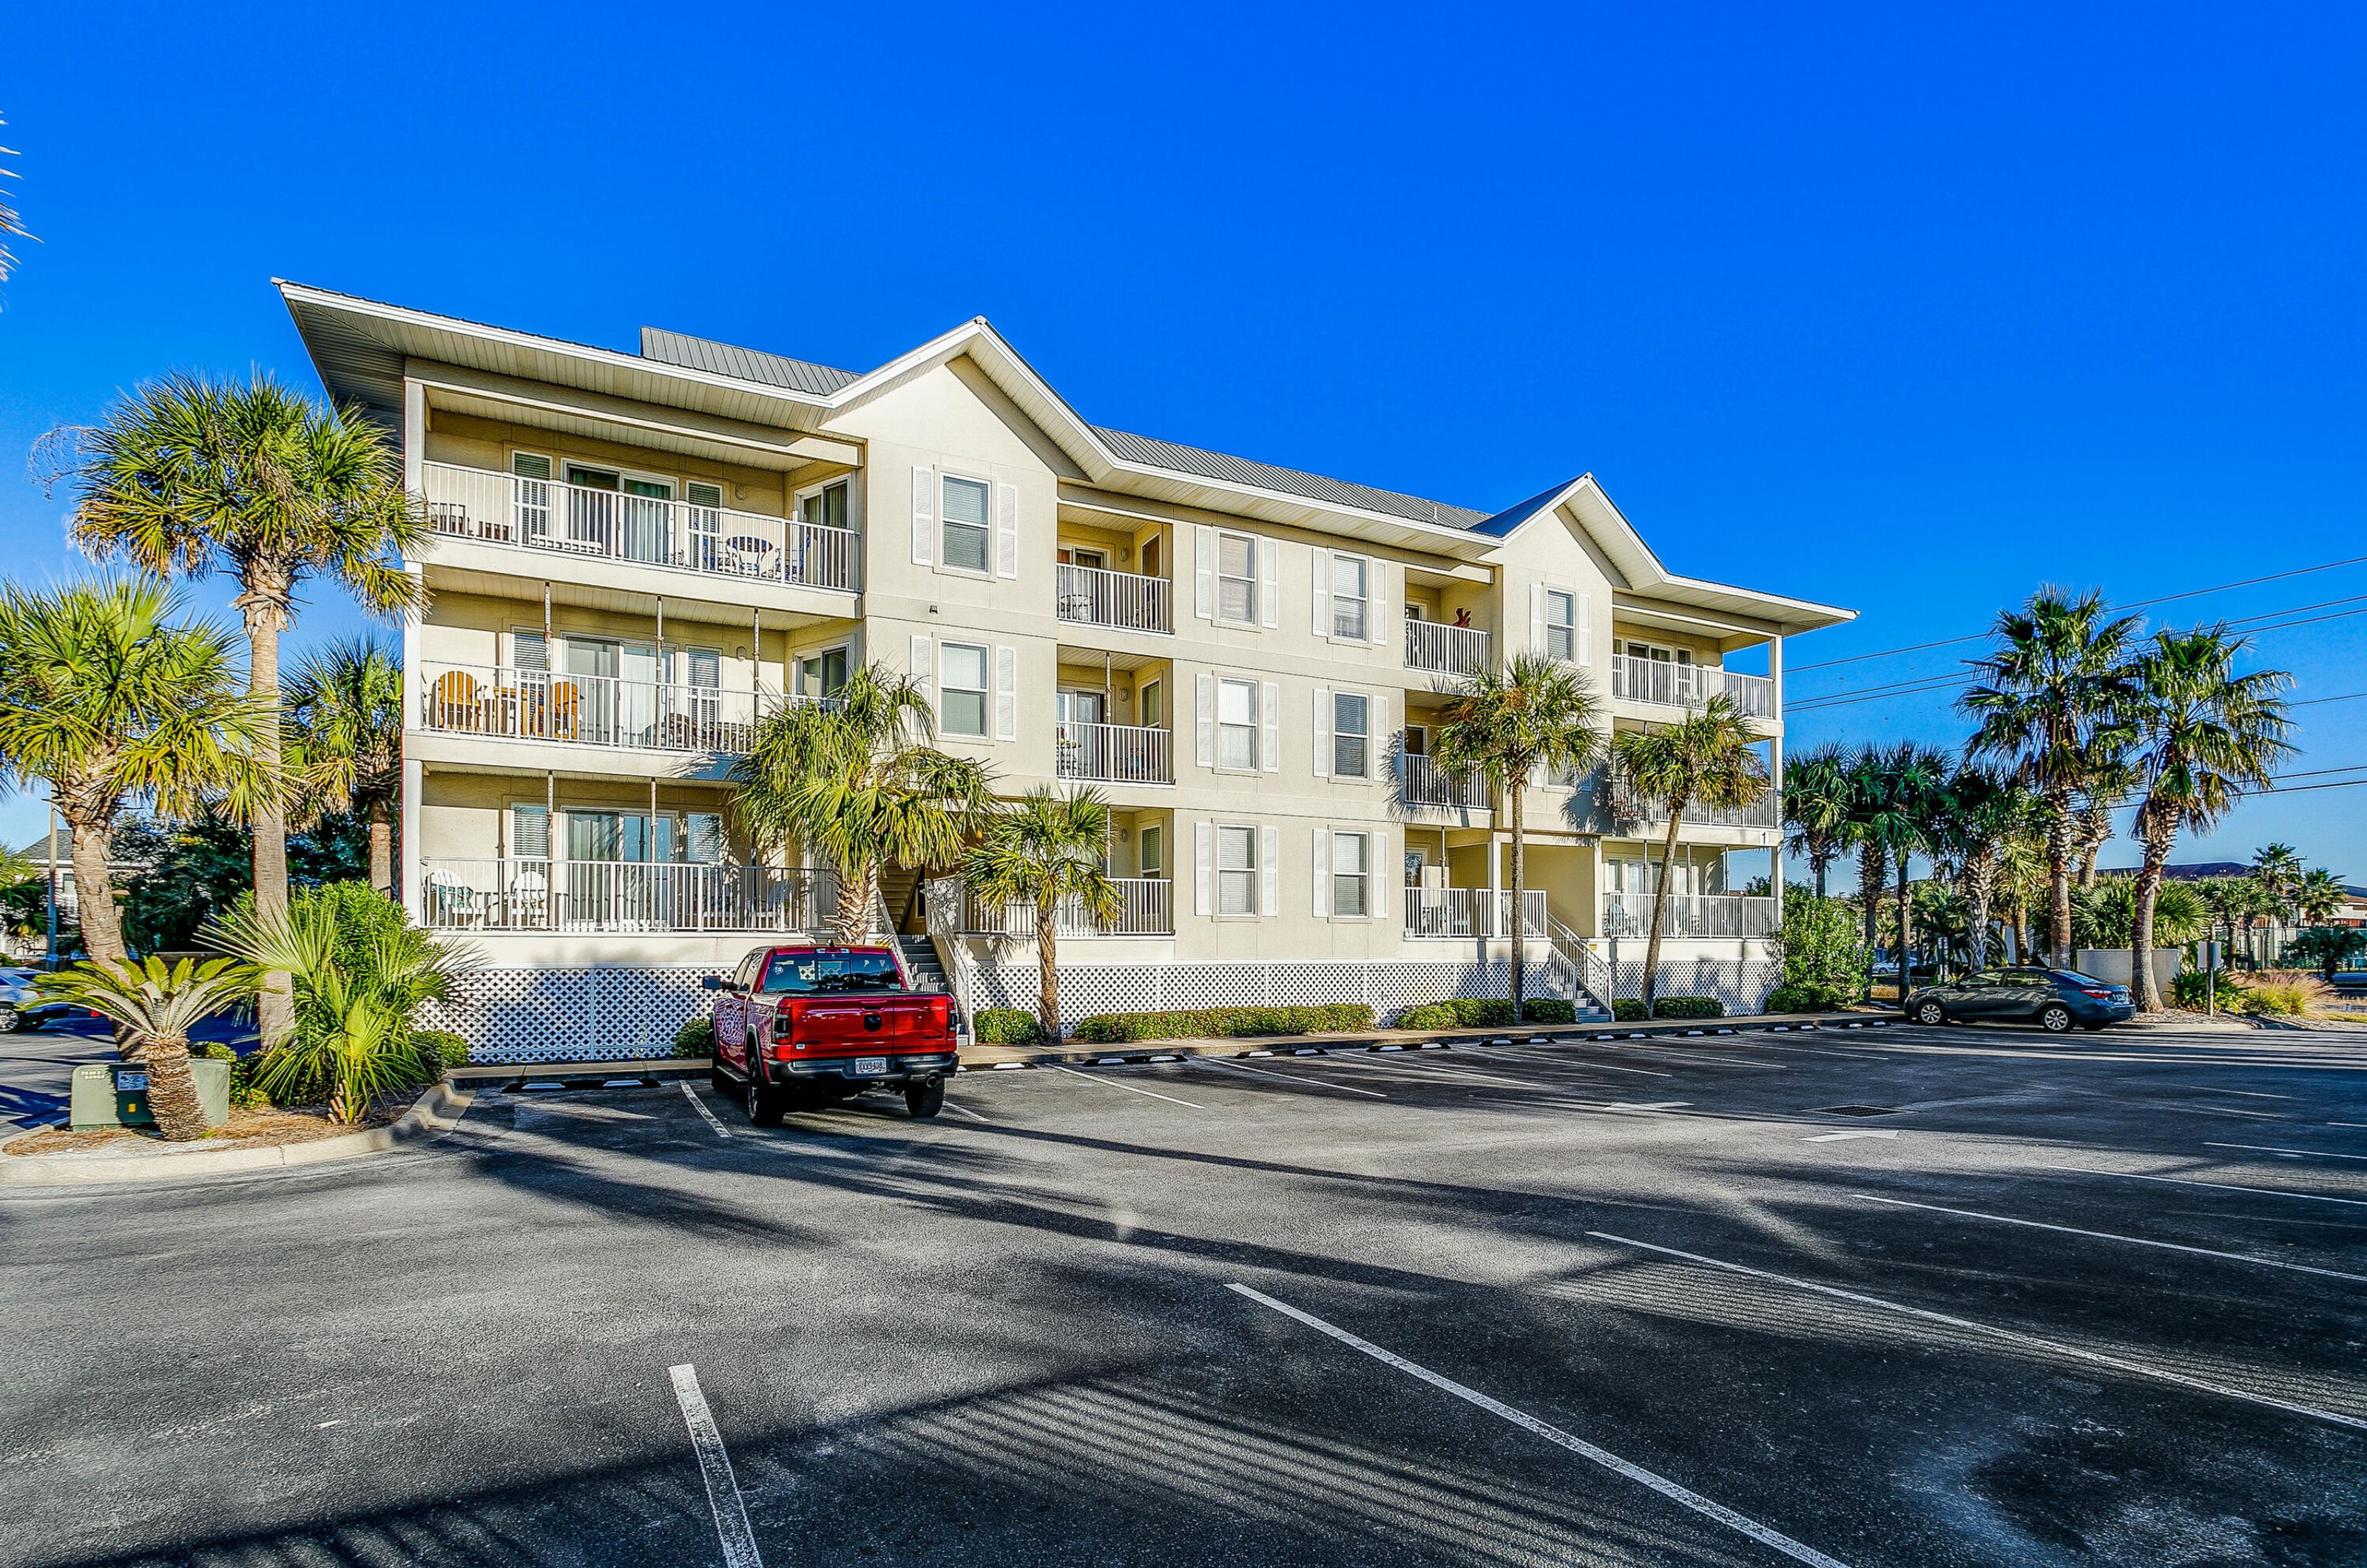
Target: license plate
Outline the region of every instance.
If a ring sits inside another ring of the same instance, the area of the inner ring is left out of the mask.
[[[117,1075],[115,1081],[117,1089],[121,1091],[144,1091],[149,1085],[145,1072],[121,1072]]]
[[[888,1057],[857,1057],[853,1064],[853,1073],[857,1076],[884,1076],[889,1070]]]

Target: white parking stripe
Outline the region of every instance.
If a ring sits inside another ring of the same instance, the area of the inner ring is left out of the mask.
[[[1451,1047],[1457,1053],[1493,1056],[1514,1055],[1528,1060],[1557,1066],[1567,1066],[1581,1071],[1606,1070],[1637,1075],[1667,1077],[1675,1076],[1670,1073],[1573,1058],[1540,1057],[1534,1053],[1464,1045]]]
[[[2185,1245],[2099,1232],[2034,1221],[1860,1193],[1864,1201],[2099,1239],[2107,1239],[2341,1280],[2367,1282],[2367,1277],[2338,1270]]]
[[[2253,1150],[2263,1152],[2276,1152],[2283,1155],[2334,1158],[2367,1162],[2367,1156],[2355,1155],[2244,1144],[2206,1142],[2205,1146]]]
[[[1188,1066],[1210,1067],[1300,1082],[1340,1091],[1376,1098],[1390,1098],[1382,1092],[1359,1089],[1321,1079],[1261,1068],[1251,1068],[1232,1061],[1217,1061],[1203,1057],[1188,1058],[1184,1065]]]
[[[1659,1475],[1515,1408],[1433,1371],[1335,1325],[1241,1283],[1234,1282],[1229,1288],[1247,1298],[1322,1333],[1356,1350],[1484,1410],[1798,1561],[1820,1568],[1846,1568],[1840,1562]]]
[[[2266,1395],[2209,1383],[2175,1372],[2017,1331],[1987,1325],[1854,1292],[1778,1274],[1599,1231],[1588,1231],[1590,1236],[1685,1260],[1731,1273],[1760,1279],[1823,1295],[2037,1348],[2094,1364],[2203,1392],[2277,1409],[2359,1430],[2367,1430],[2367,1421]]]
[[[719,1138],[730,1138],[730,1133],[699,1098],[689,1082],[682,1081],[678,1086],[692,1106],[706,1122]]]
[[[992,1121],[984,1115],[967,1107],[946,1100],[943,1104],[943,1108],[976,1121],[985,1122]]]
[[[1099,1076],[1082,1072],[1056,1064],[1043,1064],[1051,1070],[1076,1077],[1111,1088],[1159,1100],[1196,1110],[1206,1110],[1204,1106]]]
[[[1505,1077],[1491,1074],[1476,1063],[1468,1069],[1446,1067],[1411,1061],[1394,1055],[1368,1055],[1350,1052],[1326,1056],[1327,1061],[1399,1071],[1424,1073],[1449,1080],[1457,1080],[1477,1085],[1492,1085],[1523,1088],[1548,1087],[1547,1080]]]
[[[2367,1201],[2334,1197],[2274,1190],[2266,1190],[2229,1184],[2150,1175],[2050,1165],[2044,1165],[2038,1168],[2080,1174],[2151,1181],[2241,1192],[2249,1194],[2299,1199],[2348,1205],[2367,1207]]]
[[[669,1369],[673,1385],[696,1450],[718,1531],[726,1568],[763,1568],[763,1560],[753,1540],[752,1528],[726,1451],[692,1365],[683,1364]]]

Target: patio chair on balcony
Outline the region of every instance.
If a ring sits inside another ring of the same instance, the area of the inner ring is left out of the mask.
[[[449,870],[440,867],[429,871],[425,879],[427,910],[427,922],[432,929],[473,926],[482,922],[484,912],[481,896],[473,888],[464,884]]]
[[[528,866],[512,872],[506,892],[507,923],[515,927],[540,927],[548,923],[549,903],[549,879],[542,869]]]
[[[746,576],[762,577],[771,575],[768,562],[777,548],[772,541],[757,536],[736,536],[724,540],[725,569]]]
[[[428,724],[432,728],[474,732],[483,728],[483,707],[482,688],[474,677],[463,671],[448,671],[437,678],[431,688]]]
[[[521,726],[522,733],[533,738],[571,740],[580,738],[582,711],[582,691],[572,681],[552,681],[543,690],[527,694]]]

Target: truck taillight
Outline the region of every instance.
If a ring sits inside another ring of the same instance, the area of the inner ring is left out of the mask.
[[[776,1040],[789,1041],[794,1035],[794,1017],[790,998],[784,998],[777,1007],[773,1031]]]

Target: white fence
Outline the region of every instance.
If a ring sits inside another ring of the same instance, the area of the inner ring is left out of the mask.
[[[1774,829],[1782,825],[1782,805],[1780,793],[1771,788],[1764,791],[1758,801],[1745,807],[1707,807],[1696,803],[1688,805],[1683,814],[1684,823],[1704,826]],[[1666,824],[1669,807],[1664,799],[1640,795],[1623,786],[1615,789],[1611,796],[1614,816],[1619,821]]]
[[[1057,567],[1058,615],[1065,622],[1165,634],[1172,630],[1171,584],[1163,578],[1060,563]]]
[[[1512,894],[1507,890],[1478,888],[1424,888],[1410,886],[1404,889],[1404,929],[1408,938],[1467,939],[1510,937]],[[1523,889],[1524,933],[1541,941],[1548,935],[1548,911],[1546,895],[1539,889]]]
[[[1059,777],[1070,779],[1164,784],[1173,783],[1171,732],[1163,728],[1088,723],[1062,723],[1056,730],[1056,759]]]
[[[1439,622],[1407,620],[1404,624],[1404,663],[1407,668],[1458,675],[1473,673],[1489,667],[1490,637],[1485,630]]]
[[[1399,758],[1401,800],[1406,807],[1438,809],[1492,810],[1493,800],[1487,779],[1480,773],[1469,773],[1459,779],[1427,755],[1404,752]]]
[[[1616,654],[1612,660],[1614,698],[1657,705],[1689,708],[1703,706],[1711,695],[1723,694],[1742,713],[1752,717],[1775,717],[1774,686],[1771,678],[1727,671],[1719,668]]]
[[[1732,895],[1670,895],[1662,930],[1663,937],[1701,938],[1757,938],[1770,935],[1775,928],[1774,899]],[[1643,939],[1648,935],[1655,898],[1649,894],[1607,894],[1601,900],[1601,931],[1603,935]]]
[[[422,660],[412,674],[421,728],[494,738],[553,740],[586,746],[737,755],[746,750],[760,716],[787,703],[813,700],[774,694],[485,665]]]
[[[428,519],[435,532],[512,547],[674,568],[719,575],[844,590],[859,588],[860,536],[854,531],[721,508],[432,462],[422,465]]]
[[[1057,915],[1056,935],[1061,938],[1173,935],[1172,882],[1167,879],[1113,878],[1122,902],[1117,915],[1108,921],[1096,921],[1074,903],[1065,904]],[[965,893],[962,903],[962,934],[1033,939],[1034,909],[1024,903],[997,910],[972,896]]]
[[[828,929],[835,908],[836,877],[827,870],[702,863],[442,857],[425,860],[420,918],[432,930],[501,931],[814,931]]]

